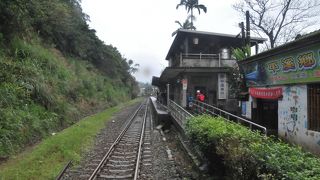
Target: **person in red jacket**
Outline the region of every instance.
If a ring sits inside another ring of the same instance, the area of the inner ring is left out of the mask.
[[[200,90],[197,90],[196,96],[196,100],[202,103],[198,103],[197,102],[197,106],[196,110],[198,114],[199,112],[201,115],[204,111],[203,105],[201,104],[204,102],[205,98],[204,94],[201,93]]]
[[[200,90],[197,90],[197,92],[196,99],[201,102],[204,102],[205,98],[204,94],[201,93]]]

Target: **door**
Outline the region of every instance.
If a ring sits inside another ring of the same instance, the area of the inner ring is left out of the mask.
[[[263,126],[267,127],[268,135],[277,135],[278,131],[278,100],[261,99],[257,99],[257,122]]]

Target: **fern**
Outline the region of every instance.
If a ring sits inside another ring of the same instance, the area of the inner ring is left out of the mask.
[[[245,46],[242,48],[232,48],[232,54],[235,58],[236,60],[240,61],[251,56],[251,48],[248,44],[247,46]]]

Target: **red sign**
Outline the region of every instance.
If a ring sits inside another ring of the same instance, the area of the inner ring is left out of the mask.
[[[268,99],[277,99],[282,96],[282,88],[249,88],[249,92],[251,96],[255,98]]]

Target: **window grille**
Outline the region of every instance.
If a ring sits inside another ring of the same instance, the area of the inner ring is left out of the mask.
[[[308,129],[311,130],[316,131],[320,131],[320,84],[312,84],[308,85],[308,118],[309,120],[308,125]]]

